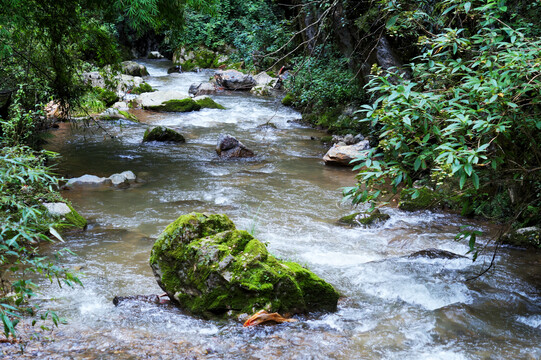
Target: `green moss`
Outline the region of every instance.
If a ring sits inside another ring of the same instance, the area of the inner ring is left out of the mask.
[[[162,141],[181,142],[185,142],[185,138],[179,133],[171,129],[162,126],[158,126],[153,128],[152,130],[147,129],[143,136],[143,142],[154,141]]]
[[[195,62],[198,67],[203,69],[206,68],[212,68],[216,57],[215,53],[209,50],[203,49],[204,50],[197,51],[195,55]]]
[[[174,300],[193,313],[209,316],[209,314],[222,315],[229,313],[251,313],[264,308],[269,311],[298,312],[321,310],[335,310],[339,295],[331,286],[309,271],[294,263],[281,263],[269,254],[264,244],[245,231],[236,230],[234,224],[224,215],[209,215],[193,213],[182,216],[166,228],[153,246],[150,259],[150,264],[158,278],[159,284]]]
[[[146,107],[150,110],[164,112],[185,112],[198,111],[201,109],[201,105],[200,105],[190,98],[178,100],[169,100],[164,102],[160,105]]]
[[[329,136],[324,136],[320,138],[320,141],[323,143],[331,143],[332,141],[332,135],[327,135]]]
[[[220,109],[225,109],[225,107],[217,103],[212,99],[210,97],[206,97],[195,101],[197,104],[201,106],[201,108]]]
[[[179,64],[180,65],[183,72],[189,72],[195,69],[197,65],[195,64],[193,60],[189,60],[183,63]]]
[[[63,202],[70,208],[71,212],[63,216],[63,220],[56,226],[55,225],[56,230],[61,231],[69,230],[74,228],[81,229],[85,229],[87,225],[87,220],[83,217],[74,209],[70,203],[63,199]]]
[[[381,213],[379,209],[375,209],[374,211],[361,213],[361,212],[354,213],[343,217],[339,219],[339,223],[344,225],[355,226],[362,226],[366,227],[378,224],[379,223],[384,222],[391,217],[387,214]]]
[[[412,211],[433,209],[440,206],[441,198],[437,193],[430,189],[426,187],[422,187],[418,189],[404,189],[401,193],[399,205],[399,209],[406,211]],[[415,198],[412,197],[415,192],[419,195]]]
[[[115,92],[103,89],[102,88],[98,96],[99,100],[103,102],[108,107],[112,105],[118,100],[118,96]]]
[[[294,102],[295,102],[295,98],[293,94],[289,93],[287,93],[283,99],[282,98],[281,103],[285,106],[293,106]]]
[[[119,109],[119,114],[123,116],[128,120],[135,122],[139,122],[139,119],[134,115],[126,111],[120,110]]]
[[[153,89],[152,86],[147,83],[143,83],[138,86],[139,87],[134,87],[131,91],[132,94],[139,94],[156,91],[156,89]]]

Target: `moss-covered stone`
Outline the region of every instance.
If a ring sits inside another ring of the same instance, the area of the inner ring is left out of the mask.
[[[238,230],[227,216],[192,213],[180,217],[166,228],[156,241],[151,252],[150,263],[159,284],[169,295],[172,300],[193,313],[208,316],[236,315],[242,313],[252,313],[258,310],[277,311],[284,313],[297,313],[322,310],[335,311],[339,295],[333,287],[308,270],[295,263],[289,262],[281,262],[269,254],[264,244],[245,231]]]
[[[422,187],[417,189],[404,189],[401,193],[399,205],[400,210],[409,211],[425,210],[434,209],[441,206],[441,196],[434,191],[426,187]],[[416,190],[418,192],[418,196],[415,198],[412,197]]]
[[[164,112],[185,112],[198,111],[202,108],[197,102],[190,98],[187,98],[179,100],[170,100],[163,102],[161,105],[153,106],[146,107],[150,110]]]
[[[98,95],[98,99],[102,101],[106,106],[110,106],[115,103],[118,99],[118,95],[114,92],[109,90],[102,89],[98,90],[100,91]]]
[[[502,237],[502,243],[506,244],[519,247],[530,248],[534,248],[541,249],[541,229],[538,227],[527,227],[529,228],[524,228],[513,231],[513,232]]]
[[[132,94],[140,94],[148,92],[153,92],[157,90],[153,88],[152,87],[152,86],[147,83],[142,83],[138,86],[133,88],[131,91]]]
[[[120,110],[119,109],[119,114],[126,118],[128,120],[135,122],[139,122],[139,119],[134,115],[126,111]]]
[[[354,226],[358,226],[369,227],[386,221],[391,217],[387,214],[383,213],[378,209],[376,209],[370,213],[371,212],[359,212],[348,215],[340,218],[338,222],[343,225]]]
[[[173,142],[185,142],[185,138],[179,133],[172,129],[167,128],[162,126],[158,126],[150,130],[148,128],[145,132],[143,136],[143,142],[154,141],[160,141],[164,142],[168,141]]]
[[[64,200],[63,203],[69,208],[70,212],[62,214],[63,215],[57,214],[53,214],[49,213],[51,217],[56,217],[61,221],[55,227],[57,231],[63,231],[77,229],[85,229],[87,225],[87,220],[83,217],[74,209],[70,203]]]
[[[281,103],[285,106],[292,106],[295,101],[295,97],[290,93],[287,93],[281,101]]]
[[[206,97],[201,99],[196,100],[196,103],[201,106],[201,108],[220,109],[225,109],[225,107],[217,103],[212,99],[210,97]]]

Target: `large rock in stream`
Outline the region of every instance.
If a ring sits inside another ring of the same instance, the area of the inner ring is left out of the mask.
[[[193,313],[205,316],[233,316],[245,313],[250,314],[262,309],[284,313],[304,313],[308,311],[335,311],[339,295],[333,287],[313,273],[296,263],[279,261],[268,253],[266,246],[247,232],[236,229],[232,221],[225,215],[210,215],[198,213],[191,213],[180,217],[166,228],[156,241],[151,251],[150,264],[158,283],[174,302]]]
[[[244,90],[248,91],[258,84],[251,75],[247,74],[243,74],[242,72],[235,70],[217,70],[214,76],[217,84],[227,90]]]

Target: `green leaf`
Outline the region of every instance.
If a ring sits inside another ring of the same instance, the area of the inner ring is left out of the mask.
[[[466,2],[464,5],[464,9],[466,13],[468,13],[471,7],[471,2]]]
[[[393,26],[396,22],[399,16],[400,15],[396,15],[388,19],[387,23],[386,24],[386,28],[388,29]]]
[[[475,188],[475,189],[479,189],[479,178],[477,174],[478,173],[473,173],[472,177],[472,181]]]

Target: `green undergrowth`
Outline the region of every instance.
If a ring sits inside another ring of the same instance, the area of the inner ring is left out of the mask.
[[[40,243],[63,241],[59,231],[77,227],[83,229],[87,222],[58,194],[58,180],[44,163],[55,154],[48,152],[36,152],[27,147],[20,146],[16,147],[5,147],[0,150],[0,316],[4,327],[4,336],[16,337],[16,327],[23,316],[40,316],[45,319],[50,317],[57,326],[60,320],[57,315],[52,311],[41,312],[37,304],[28,302],[34,296],[37,286],[31,279],[37,275],[58,281],[59,285],[68,285],[81,284],[75,275],[56,265],[53,259],[40,254]],[[68,204],[72,212],[65,216],[56,216],[49,213],[42,204],[46,202],[60,202]],[[62,249],[55,253],[55,259],[70,250]]]

